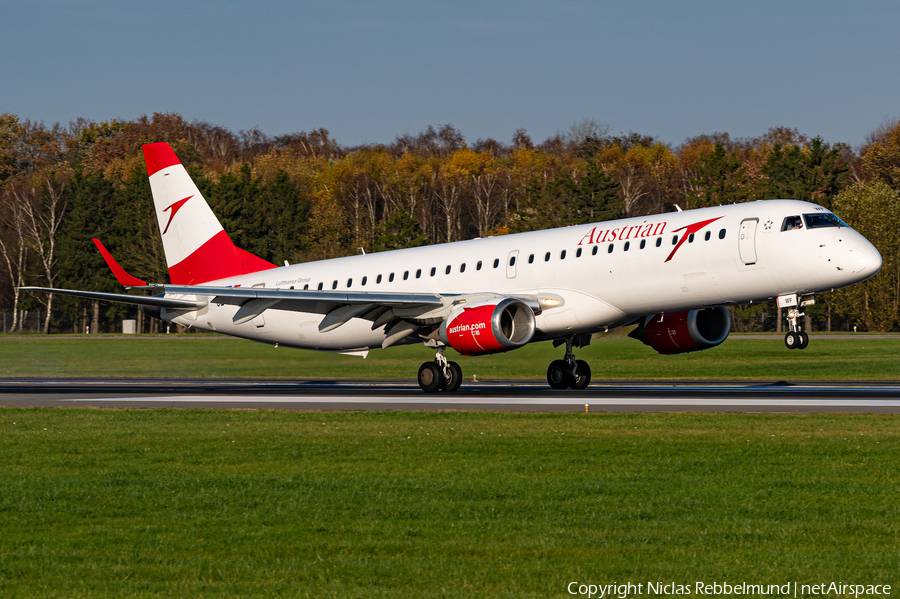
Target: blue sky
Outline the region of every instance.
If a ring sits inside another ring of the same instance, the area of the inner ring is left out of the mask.
[[[757,136],[773,126],[795,127],[805,134],[857,146],[879,123],[900,117],[900,4],[886,1],[612,1],[423,2],[396,0],[301,2],[261,0],[252,3],[227,1],[0,0],[0,110],[35,120],[66,123],[80,116],[99,121],[168,111],[236,130],[256,127],[273,135],[325,127],[343,145],[390,142],[399,134],[419,132],[429,125],[454,124],[470,141],[490,137],[509,143],[516,128],[524,128],[538,142],[586,117],[610,124],[613,133],[638,131],[675,145],[697,134],[727,131],[734,137]]]

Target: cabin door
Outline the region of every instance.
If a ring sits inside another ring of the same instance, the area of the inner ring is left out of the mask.
[[[758,218],[744,219],[741,223],[739,238],[739,252],[742,260],[745,265],[749,265],[756,264],[757,260],[757,256],[755,244],[755,235],[758,223]]]

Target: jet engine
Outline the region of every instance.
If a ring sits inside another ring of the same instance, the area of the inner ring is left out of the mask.
[[[442,341],[463,355],[470,356],[503,352],[523,346],[531,340],[535,332],[535,320],[533,311],[524,301],[513,298],[497,298],[470,304],[460,305],[454,308],[442,324],[439,333]]]
[[[629,336],[640,340],[662,354],[677,354],[708,349],[722,343],[731,332],[732,320],[728,308],[721,307],[676,312],[662,313],[646,317],[641,320],[638,327]]]

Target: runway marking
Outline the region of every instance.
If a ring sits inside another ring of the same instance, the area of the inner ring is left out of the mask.
[[[226,403],[257,404],[324,403],[338,405],[353,404],[450,405],[543,405],[602,406],[606,405],[613,406],[633,405],[640,406],[723,406],[746,407],[750,406],[781,407],[847,407],[862,408],[891,407],[900,408],[900,399],[773,399],[751,398],[742,399],[680,398],[635,398],[631,397],[617,398],[507,398],[497,397],[475,398],[464,397],[452,398],[413,398],[401,396],[359,397],[354,398],[326,396],[260,397],[213,396],[205,395],[201,396],[179,395],[162,397],[136,397],[77,399],[66,399],[58,401],[76,403],[114,403],[118,402],[139,403]]]

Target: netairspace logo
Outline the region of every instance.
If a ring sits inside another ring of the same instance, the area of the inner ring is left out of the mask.
[[[709,596],[752,595],[770,595],[780,597],[832,596],[836,597],[891,596],[891,586],[880,584],[853,584],[841,582],[826,582],[815,584],[800,584],[793,582],[782,584],[762,584],[718,582],[708,583],[701,581],[690,583],[682,583],[658,581],[654,582],[636,583],[587,584],[574,581],[567,585],[567,593],[593,599],[626,599],[633,596],[682,595]]]

